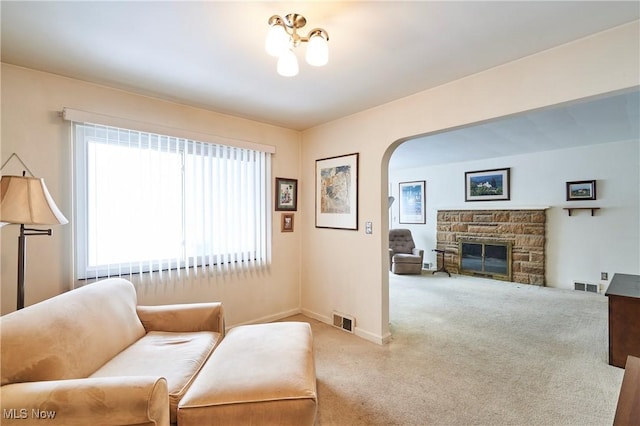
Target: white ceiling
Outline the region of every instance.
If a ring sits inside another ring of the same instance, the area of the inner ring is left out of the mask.
[[[422,167],[457,162],[477,160],[590,145],[635,140],[640,140],[640,92],[634,90],[625,93],[612,95],[498,119],[493,121],[437,134],[413,138],[399,146],[392,155],[389,165],[391,170]]]
[[[601,31],[640,19],[640,2],[634,1],[487,1],[402,2],[358,1],[331,2],[323,1],[275,2],[217,1],[185,2],[124,1],[41,2],[1,0],[1,57],[3,62],[28,67],[297,130],[302,130],[342,117]],[[291,12],[302,13],[307,19],[307,30],[322,26],[329,34],[330,61],[326,67],[314,68],[303,62],[304,46],[299,48],[300,75],[290,78],[281,77],[275,72],[276,60],[264,53],[264,40],[268,29],[267,20],[273,14],[284,15]],[[600,112],[561,110],[560,117],[536,116],[475,129],[473,135],[458,133],[458,138],[476,139],[488,134],[527,145],[514,125],[536,130],[535,140],[559,141],[561,134],[547,135],[539,123],[551,126],[569,122],[577,113],[600,117]],[[626,114],[637,113],[637,98],[633,107]],[[581,125],[592,123],[588,118]],[[591,132],[583,127],[583,134]]]

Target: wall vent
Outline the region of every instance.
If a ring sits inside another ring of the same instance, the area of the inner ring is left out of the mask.
[[[587,292],[598,293],[598,284],[586,283],[574,281],[574,289],[578,291],[583,291]]]
[[[355,324],[355,320],[353,317],[339,313],[334,311],[333,314],[333,325],[336,327],[346,331],[352,333],[354,332]]]

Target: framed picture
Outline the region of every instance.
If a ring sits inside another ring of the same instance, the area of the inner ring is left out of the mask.
[[[566,197],[567,201],[588,200],[596,200],[596,180],[588,180],[584,181],[578,181],[566,182]]]
[[[294,213],[282,213],[281,216],[281,232],[293,232],[294,228]]]
[[[425,208],[426,188],[426,181],[415,181],[413,182],[399,182],[399,223],[406,224],[425,224],[426,222]]]
[[[275,211],[297,211],[297,179],[276,178],[276,196]]]
[[[315,226],[319,228],[330,228],[354,230],[358,230],[358,167],[359,153],[316,160],[316,201]]]
[[[510,168],[465,172],[465,201],[485,201],[510,200]]]

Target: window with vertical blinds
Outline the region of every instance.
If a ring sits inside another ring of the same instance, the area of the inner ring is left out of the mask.
[[[135,274],[157,274],[174,280],[183,276],[267,265],[270,260],[270,154],[262,151],[202,142],[114,127],[74,122],[75,206],[77,279],[86,279]]]

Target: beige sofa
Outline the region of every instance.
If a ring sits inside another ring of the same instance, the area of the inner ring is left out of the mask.
[[[269,383],[258,381],[258,390],[241,363],[260,365],[260,359],[253,355],[252,346],[260,347],[270,331],[266,328],[256,336],[257,326],[244,326],[226,343],[223,306],[219,303],[205,303],[158,306],[138,306],[134,286],[124,279],[108,279],[68,292],[0,318],[1,340],[1,374],[0,401],[3,424],[98,425],[161,425],[178,424],[178,406],[193,385],[188,409],[198,414],[192,422],[188,412],[179,424],[185,426],[246,423],[245,410],[255,424],[270,418],[264,402],[291,399],[307,402],[302,414],[286,409],[277,409],[283,424],[311,424],[315,421],[316,403],[315,375],[309,323],[282,323],[288,336],[295,328],[299,335],[294,339],[284,338],[298,358],[294,362],[287,353],[279,354],[282,342],[266,346],[268,352],[278,354],[279,364],[266,365],[268,370],[283,368]],[[233,372],[227,371],[230,364],[246,371],[239,373],[244,383],[243,391],[232,401],[222,400],[206,387],[213,380],[222,385],[234,382]],[[221,418],[230,401],[236,409],[235,420],[230,423]],[[281,398],[277,393],[283,382],[292,381],[298,386]],[[224,341],[227,348],[212,366],[212,354]],[[309,333],[298,333],[307,327]],[[208,373],[200,374],[206,365]],[[247,330],[254,340],[247,339]],[[194,398],[200,402],[193,406]]]

